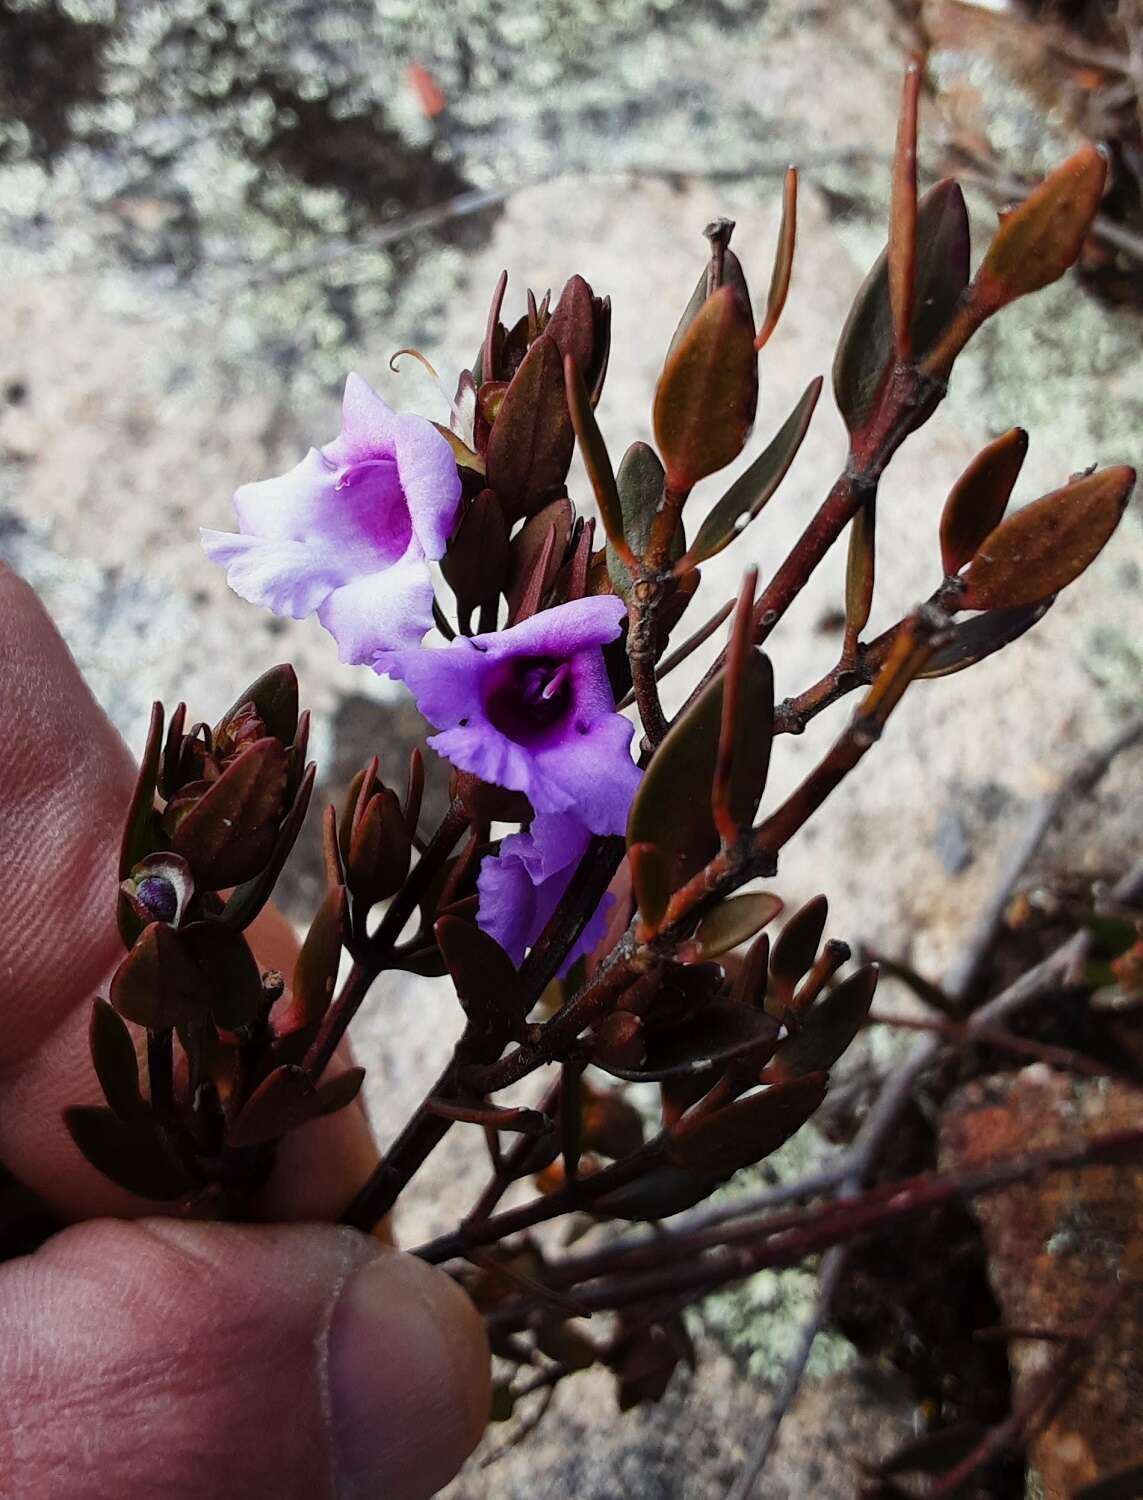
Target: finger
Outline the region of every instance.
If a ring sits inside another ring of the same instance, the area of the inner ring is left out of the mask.
[[[87,1037],[91,1000],[103,993],[123,953],[115,919],[118,840],[135,781],[129,753],[85,686],[66,647],[31,589],[0,564],[0,933],[5,948],[0,970],[0,1159],[65,1219],[156,1211],[110,1183],[80,1156],[61,1122],[68,1105],[102,1103],[90,1060]],[[294,1217],[333,1217],[355,1193],[376,1159],[362,1111],[346,1110],[286,1139],[267,1200],[273,1212]],[[279,960],[289,952],[279,918],[265,917],[260,932]],[[323,1169],[312,1171],[317,1150]]]
[[[199,1500],[272,1495],[278,1500],[421,1500],[448,1480],[477,1441],[489,1410],[489,1358],[482,1323],[464,1293],[442,1273],[347,1230],[324,1226],[258,1228],[146,1220],[131,1224],[104,1222],[67,1229],[38,1253],[0,1268],[0,1390],[0,1450],[5,1456],[2,1492],[45,1500],[90,1500],[115,1495],[193,1495]]]

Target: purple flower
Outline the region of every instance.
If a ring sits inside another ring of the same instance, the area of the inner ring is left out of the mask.
[[[459,505],[461,488],[455,460],[447,442],[428,420],[411,414],[395,414],[357,374],[350,374],[345,385],[340,436],[320,450],[314,449],[288,474],[240,487],[233,498],[241,534],[202,530],[206,554],[226,567],[229,584],[242,598],[298,620],[314,613],[337,642],[343,662],[370,663],[380,652],[418,643],[430,627],[433,593],[427,561],[442,558]]]
[[[380,658],[375,667],[407,682],[426,718],[442,731],[428,742],[457,767],[491,783],[525,793],[537,814],[569,812],[592,833],[622,834],[640,773],[629,756],[633,725],[616,711],[600,647],[618,636],[625,605],[617,597],[587,597],[549,609],[503,631],[454,640],[443,649],[397,651]]]
[[[484,859],[478,878],[479,904],[477,924],[500,944],[518,967],[527,949],[538,939],[567,887],[592,835],[571,815],[538,814],[527,831],[505,837],[498,856]],[[559,971],[561,978],[579,956],[593,951],[604,935],[607,912],[614,899],[609,894],[604,897]]]

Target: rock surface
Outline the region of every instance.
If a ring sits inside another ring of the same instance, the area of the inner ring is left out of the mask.
[[[887,176],[902,58],[891,0],[851,8],[798,0],[622,0],[614,5],[340,0],[254,8],[245,0],[148,5],[139,0],[0,0],[13,66],[0,61],[0,238],[7,274],[0,319],[0,553],[38,587],[112,718],[136,747],[155,696],[210,717],[274,660],[298,663],[327,798],[374,749],[396,782],[419,721],[369,672],[343,667],[317,623],[280,622],[236,600],[198,550],[197,525],[226,526],[234,485],[290,466],[308,444],[332,436],[342,373],[357,367],[392,401],[441,415],[441,400],[410,363],[399,377],[387,371],[393,349],[417,343],[449,379],[480,343],[490,287],[506,265],[513,299],[580,271],[615,303],[615,350],[599,420],[614,452],[649,433],[650,394],[669,336],[703,258],[702,225],[729,213],[758,297],[769,273],[781,172],[790,158],[803,166],[799,250],[788,312],[765,360],[757,445],[771,435],[812,377],[827,370],[851,298],[885,236]],[[1029,639],[974,672],[919,688],[872,757],[785,859],[780,888],[790,904],[825,888],[833,901],[831,928],[939,971],[1002,865],[1028,804],[1121,716],[1136,694],[1143,623],[1137,504],[1114,545]],[[936,519],[944,492],[982,442],[1018,420],[1031,429],[1032,449],[1017,499],[1033,497],[1086,463],[1128,461],[1138,452],[1143,364],[1136,328],[1064,282],[989,326],[959,367],[946,407],[896,461],[885,484],[875,630],[929,592],[937,578]],[[502,1494],[542,1473],[547,1495],[608,1493],[607,1453],[660,1487],[632,1492],[692,1497],[721,1494],[766,1393],[717,1357],[697,1379],[690,1408],[619,1419],[605,1392],[566,1398],[580,1426],[553,1426],[457,1495]],[[454,1003],[437,984],[382,981],[355,1031],[381,1140],[398,1126],[446,1056],[459,1025]],[[730,595],[747,560],[772,568],[799,533],[844,460],[842,433],[827,393],[782,494],[750,534],[706,568],[708,609]],[[779,693],[799,690],[833,662],[844,559],[837,548],[774,640]],[[450,1227],[469,1199],[484,1148],[458,1131],[401,1206],[407,1243]],[[821,1456],[823,1414],[849,1406],[851,1384],[812,1394],[783,1447],[802,1466],[766,1493],[849,1495],[848,1469]],[[1071,816],[1065,837],[1095,868],[1116,863],[1137,818],[1138,762],[1115,768],[1098,807]],[[840,708],[777,747],[772,794],[792,786],[845,720]],[[736,1350],[754,1343],[750,1369],[771,1367],[773,1309],[757,1321],[744,1301]],[[283,894],[298,922],[310,914],[317,868],[315,839]],[[429,68],[448,101],[442,117],[427,120],[407,79],[410,62]],[[937,172],[945,101],[929,104],[922,169]],[[908,1420],[900,1392],[873,1401],[887,1432]],[[1068,134],[1045,129],[1044,154],[1063,154]],[[716,479],[695,494],[698,513],[722,492]],[[992,209],[973,199],[978,244]],[[581,1451],[587,1411],[598,1461]],[[688,683],[681,671],[667,696],[673,707]],[[433,227],[417,217],[445,201]]]
[[[1068,1332],[1084,1326],[1116,1283],[1124,1287],[1124,1296],[1096,1337],[1080,1377],[1030,1452],[1046,1500],[1067,1500],[1086,1485],[1143,1462],[1143,1195],[1143,1167],[1122,1165],[1064,1172],[979,1200],[973,1208],[982,1225],[989,1254],[990,1278],[1007,1327]],[[1041,1150],[1143,1123],[1143,1101],[1138,1090],[1112,1081],[1069,1078],[1037,1064],[1016,1075],[982,1080],[967,1087],[949,1103],[942,1126],[942,1166],[956,1170],[978,1166],[991,1158]],[[1042,1340],[1013,1339],[1010,1350],[1018,1400],[1059,1354],[1059,1346]]]

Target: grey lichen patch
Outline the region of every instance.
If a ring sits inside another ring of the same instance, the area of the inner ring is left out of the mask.
[[[722,1344],[752,1380],[769,1385],[780,1381],[784,1367],[796,1350],[804,1327],[813,1314],[817,1299],[818,1280],[815,1266],[762,1271],[742,1283],[708,1297],[689,1313],[695,1328]],[[797,1179],[822,1166],[823,1144],[813,1128],[805,1128],[760,1167],[735,1179],[734,1186],[713,1198],[712,1203]],[[858,1356],[850,1341],[826,1328],[816,1339],[807,1369],[809,1378],[823,1377],[849,1368]]]

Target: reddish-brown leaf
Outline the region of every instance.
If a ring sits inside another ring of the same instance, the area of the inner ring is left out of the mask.
[[[1022,428],[1013,428],[992,441],[973,459],[950,491],[943,510],[940,525],[940,541],[943,566],[946,576],[955,576],[973,556],[982,543],[1001,521],[1027,452],[1028,436]]]
[[[741,452],[753,424],[758,396],[757,357],[754,348],[754,332],[749,312],[733,287],[726,284],[707,299],[664,368],[655,393],[653,419],[656,441],[664,462],[670,489],[684,494],[703,478],[729,464]]]
[[[1080,477],[1007,517],[984,540],[964,574],[965,591],[959,602],[962,608],[974,610],[1009,609],[1037,602],[1059,592],[1083,572],[1098,555],[1115,530],[1135,482],[1135,469],[1118,465]]]

